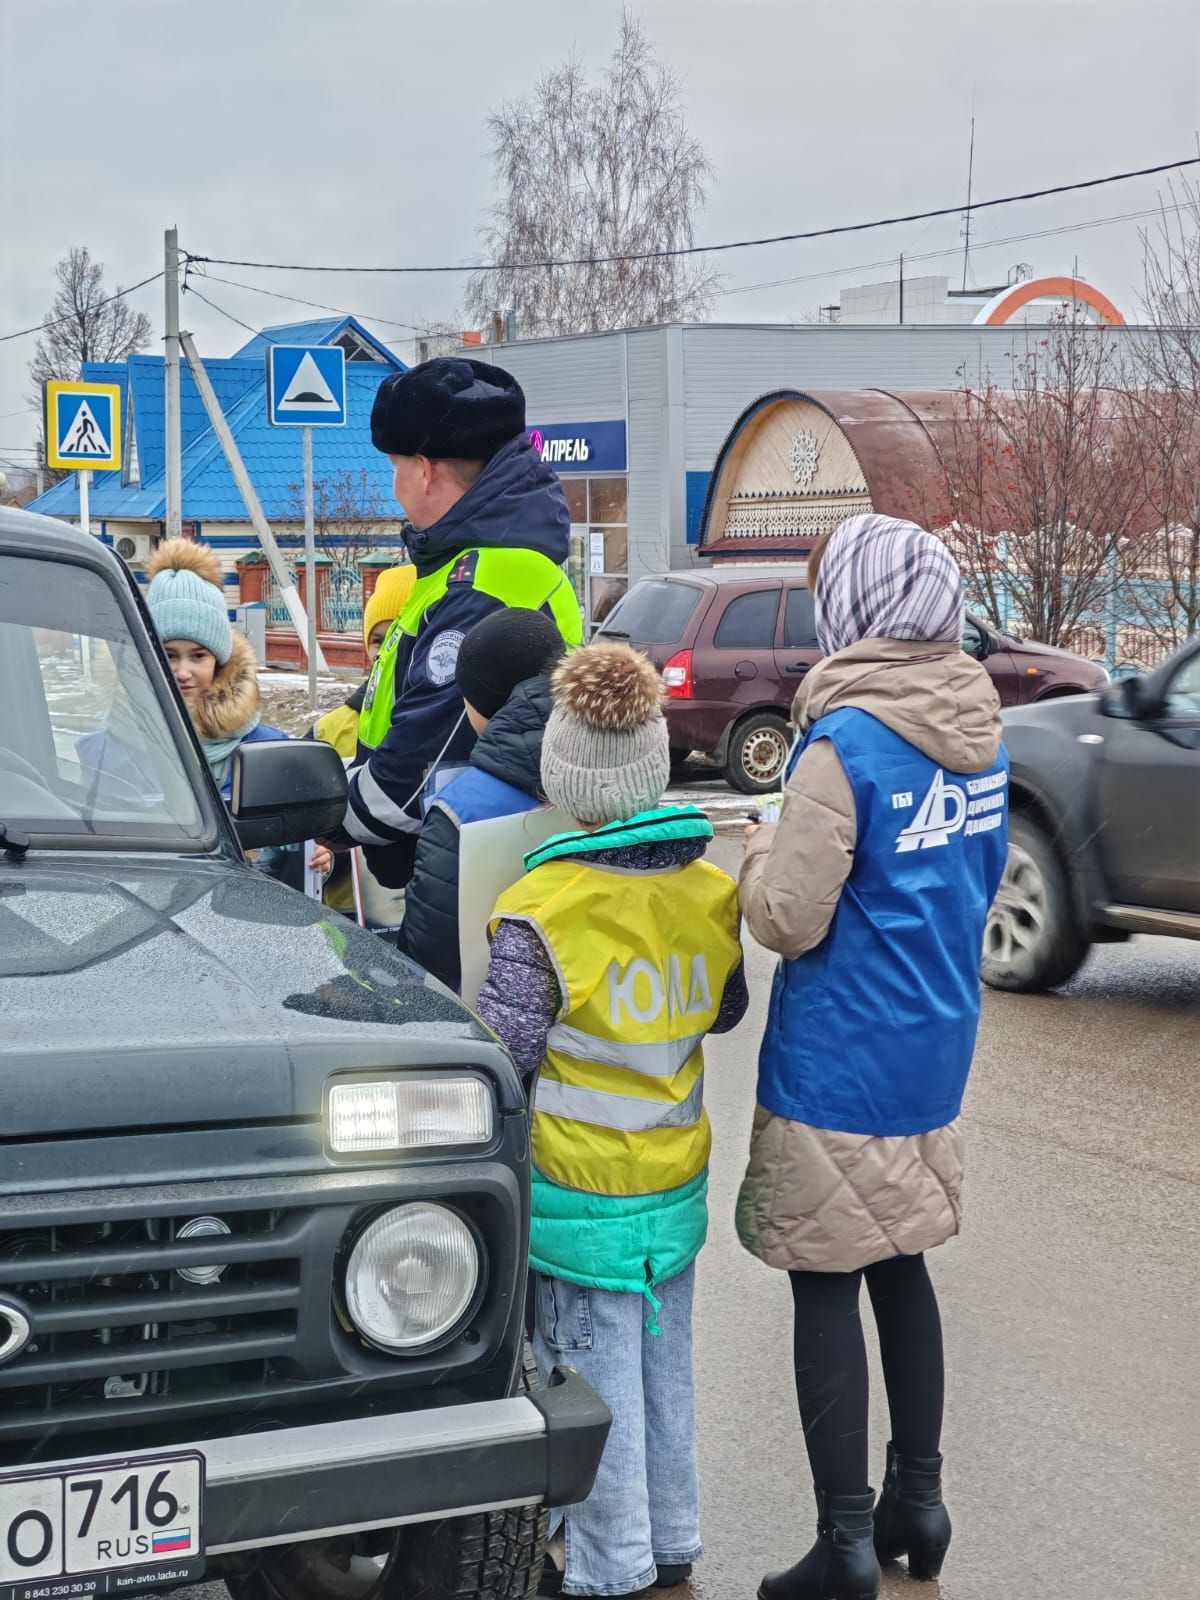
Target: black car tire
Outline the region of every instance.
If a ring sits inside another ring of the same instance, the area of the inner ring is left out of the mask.
[[[1076,922],[1065,868],[1050,836],[1032,817],[1016,814],[1010,819],[1009,846],[1003,878],[989,914],[985,932],[981,972],[984,982],[996,989],[1021,993],[1042,992],[1065,982],[1079,969],[1089,950],[1089,941]]]
[[[245,1570],[223,1574],[232,1600],[525,1600],[535,1594],[541,1576],[547,1536],[547,1508],[532,1505],[422,1523],[338,1540],[325,1540],[266,1550]],[[542,1379],[526,1342],[521,1379],[521,1391],[542,1387]]]
[[[756,794],[768,793],[780,788],[784,766],[791,742],[787,721],[781,714],[761,712],[747,717],[735,727],[730,737],[726,761],[726,777],[731,786],[743,793]]]

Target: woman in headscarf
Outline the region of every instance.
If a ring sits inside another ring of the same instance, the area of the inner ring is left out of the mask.
[[[913,1577],[936,1577],[951,1536],[939,1479],[944,1380],[940,1316],[923,1255],[959,1231],[962,1155],[959,1111],[974,1049],[980,1004],[978,970],[986,913],[1003,871],[1007,828],[1007,771],[997,695],[985,670],[961,650],[964,604],[960,573],[945,543],[910,522],[859,515],[819,542],[808,565],[823,659],[808,675],[792,709],[798,732],[778,823],[749,828],[740,885],[743,916],[759,942],[780,954],[761,1051],[750,1159],[737,1207],[738,1234],[748,1250],[789,1275],[795,1304],[794,1359],[800,1410],[818,1505],[818,1542],[794,1567],[763,1579],[760,1600],[869,1600],[881,1586],[880,1561],[906,1556]],[[869,1483],[867,1362],[858,1304],[864,1277],[878,1328],[892,1431],[879,1506]]]

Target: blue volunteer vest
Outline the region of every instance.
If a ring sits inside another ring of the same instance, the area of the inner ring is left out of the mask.
[[[758,1102],[771,1113],[830,1130],[881,1136],[917,1134],[945,1125],[958,1115],[973,1053],[980,1009],[979,966],[986,915],[1002,874],[1007,848],[1008,758],[1002,745],[996,763],[982,773],[950,774],[865,711],[847,707],[815,722],[793,759],[819,738],[831,741],[853,789],[857,816],[856,855],[828,933],[819,946],[795,960],[781,960],[776,971],[759,1065]]]

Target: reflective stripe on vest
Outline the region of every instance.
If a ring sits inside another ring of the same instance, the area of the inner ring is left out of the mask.
[[[726,874],[702,861],[663,871],[617,873],[577,858],[545,862],[499,898],[490,927],[506,916],[534,926],[551,956],[564,997],[563,1012],[550,1031],[534,1098],[533,1161],[541,1175],[564,1187],[610,1196],[670,1192],[696,1178],[706,1167],[712,1138],[703,1104],[703,1037],[715,1022],[727,981],[741,959],[735,884]]]
[[[703,1039],[703,1033],[688,1034],[679,1039],[653,1043],[616,1042],[562,1023],[555,1023],[547,1035],[547,1048],[585,1060],[590,1060],[653,1076],[670,1076],[679,1071]]]
[[[445,596],[452,571],[472,555],[475,559],[472,587],[510,607],[539,610],[548,604],[553,619],[568,648],[582,643],[582,612],[564,570],[541,552],[518,548],[481,548],[459,552],[440,568],[418,579],[406,604],[389,629],[370,675],[359,721],[359,742],[365,749],[378,749],[390,728],[396,694],[395,674],[397,653],[406,639],[417,636],[427,610]]]
[[[535,1094],[535,1112],[627,1132],[641,1132],[670,1127],[689,1127],[699,1123],[703,1112],[703,1075],[702,1071],[685,1101],[672,1105],[588,1089],[540,1077]]]

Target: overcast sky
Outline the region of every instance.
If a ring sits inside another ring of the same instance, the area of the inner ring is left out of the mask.
[[[39,321],[51,300],[53,266],[72,244],[86,244],[105,265],[109,286],[140,280],[162,266],[163,228],[177,222],[182,245],[199,254],[284,261],[418,264],[475,260],[477,223],[492,191],[485,115],[571,51],[598,70],[611,52],[620,5],[600,0],[59,0],[0,0],[0,335]],[[1200,7],[1188,0],[665,0],[631,6],[682,83],[691,126],[716,167],[707,207],[696,228],[701,243],[800,229],[958,203],[965,197],[969,118],[976,111],[975,195],[979,199],[1195,155],[1200,111]],[[1162,181],[1139,180],[1084,194],[1013,205],[976,219],[975,281],[1002,283],[1011,264],[1081,272],[1132,315],[1139,281],[1137,221],[984,248],[990,240],[1152,208]],[[748,250],[719,258],[725,291],[713,309],[717,320],[786,321],[836,299],[839,286],[889,276],[870,262],[961,246],[957,219],[842,238]],[[456,316],[464,280],[268,273],[212,268],[224,276],[353,311],[409,358],[405,332],[381,320],[422,325]],[[33,338],[0,344],[0,464],[33,441],[34,418],[23,409]],[[304,308],[212,282],[203,292],[254,327],[307,315]],[[182,311],[204,354],[227,355],[249,336],[191,296]],[[161,337],[162,285],[136,295],[155,327]],[[910,267],[961,275],[961,257]]]

